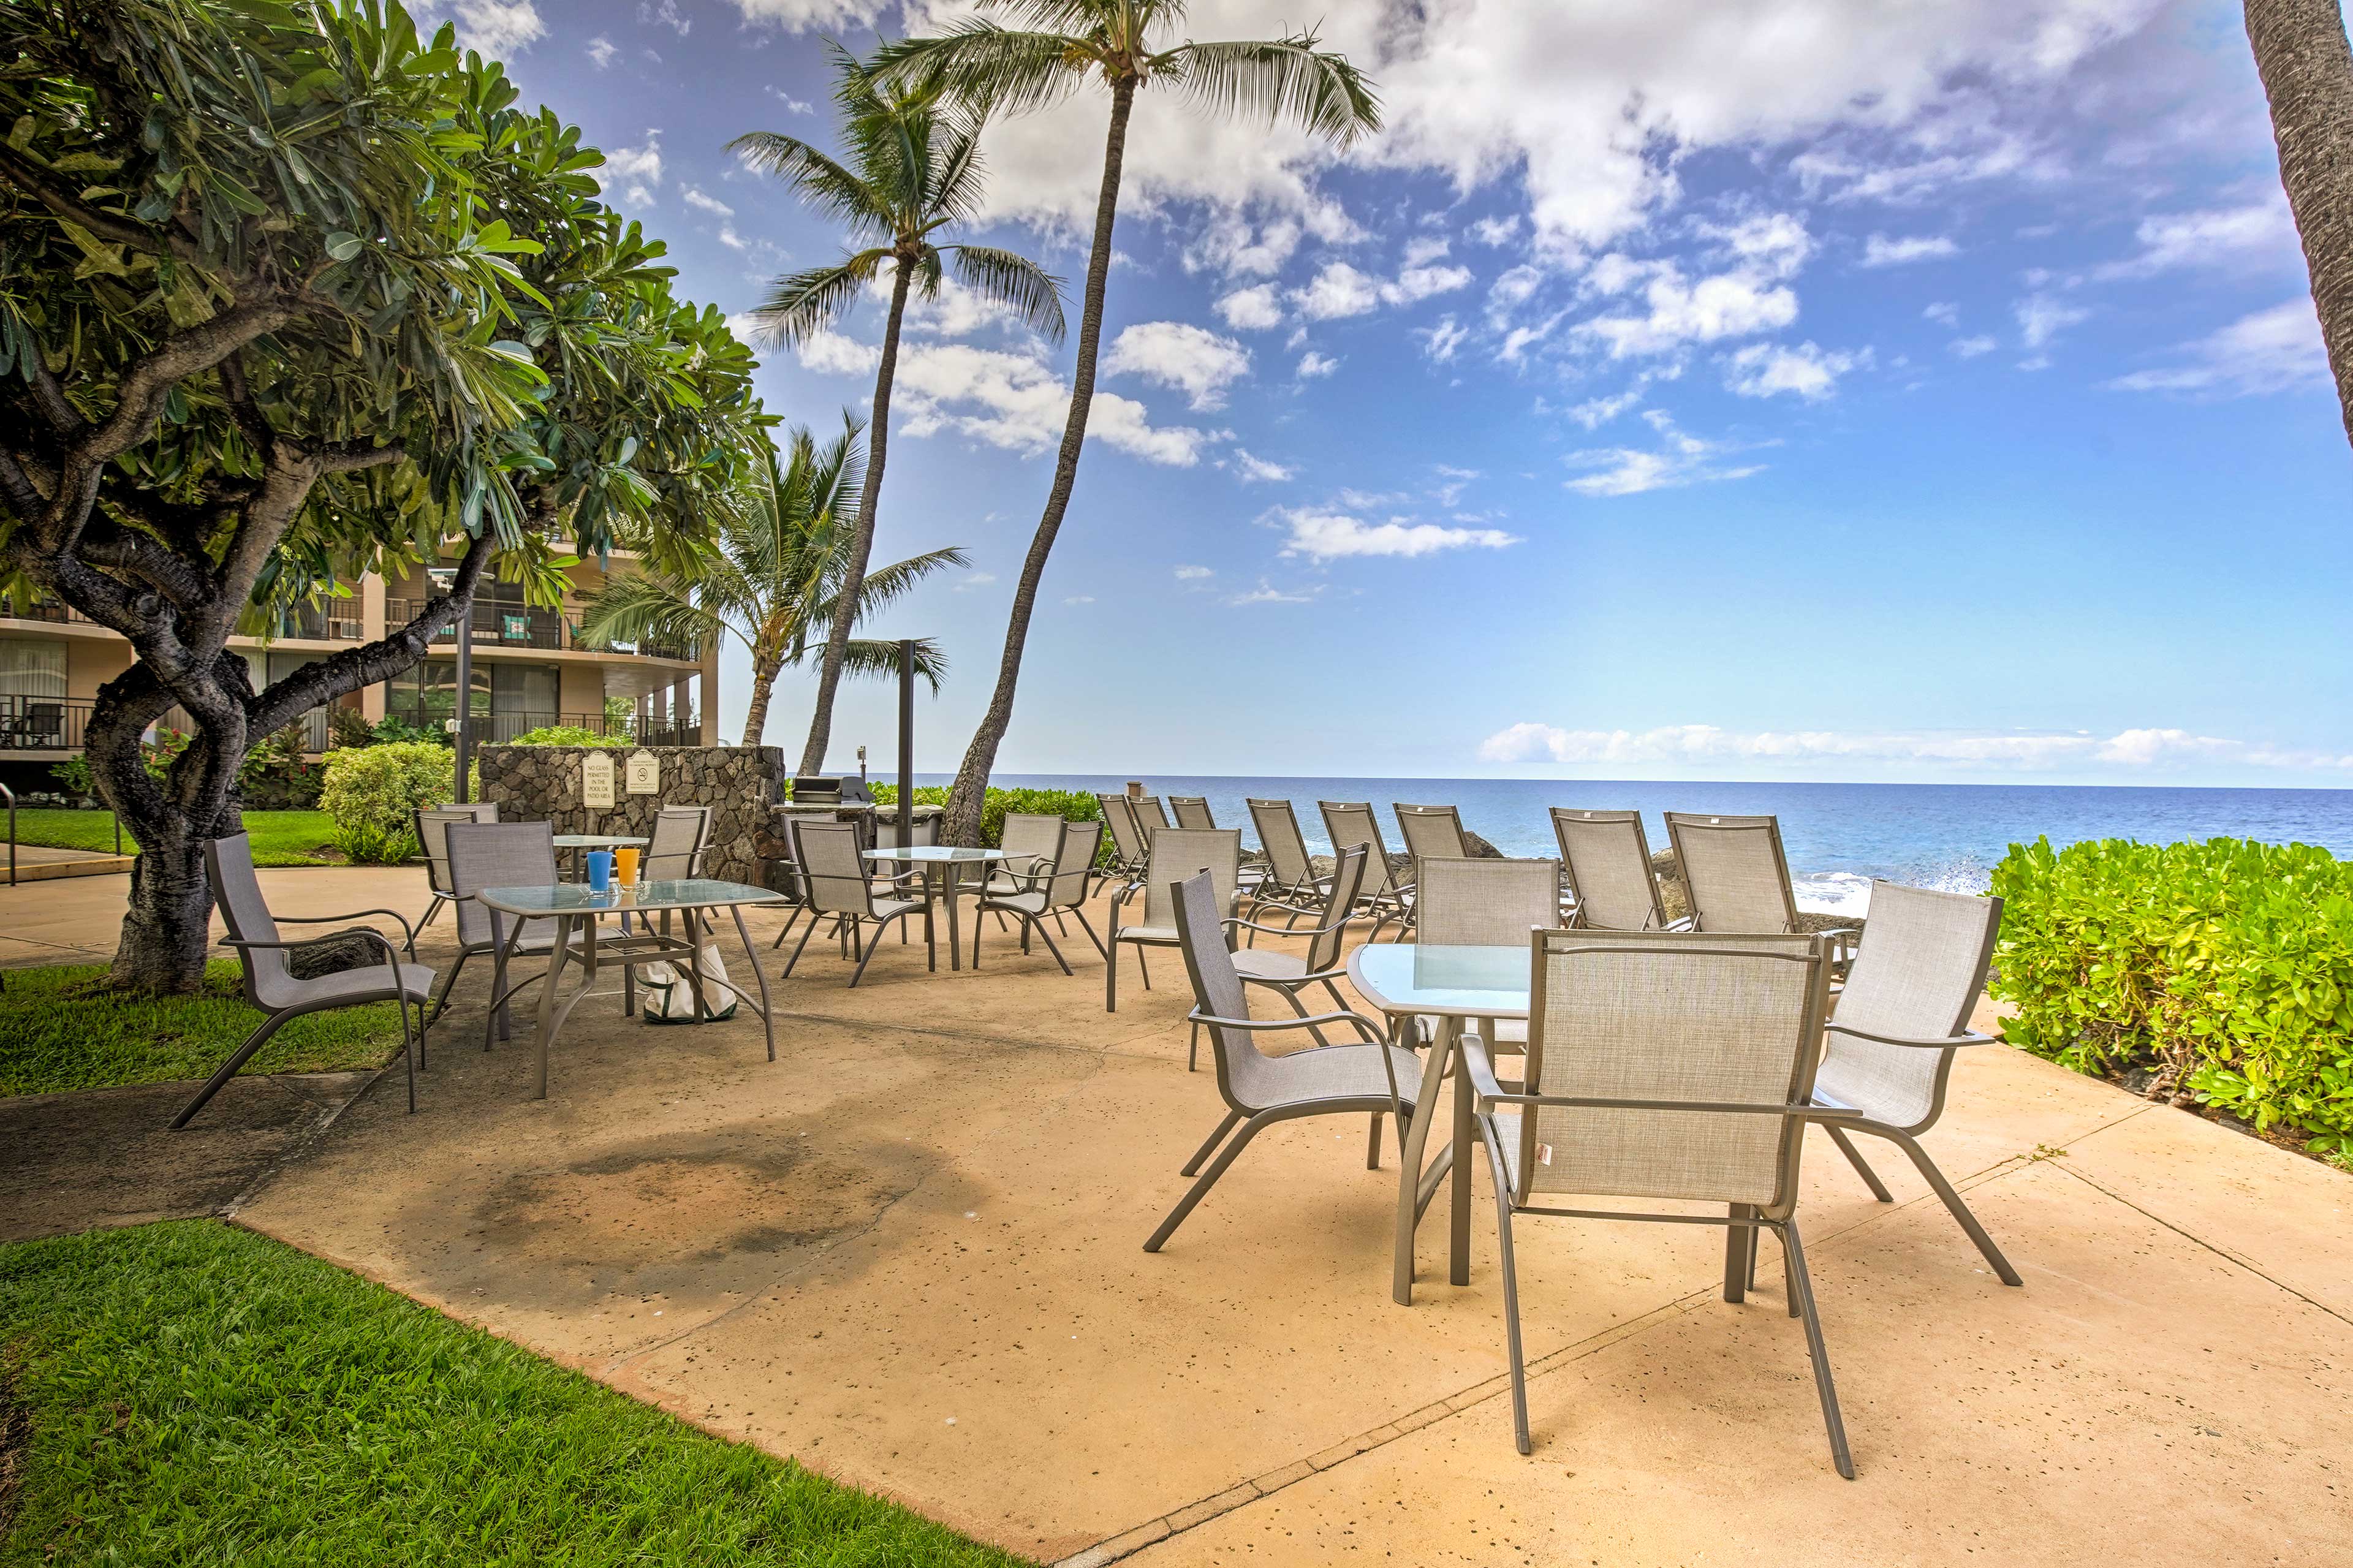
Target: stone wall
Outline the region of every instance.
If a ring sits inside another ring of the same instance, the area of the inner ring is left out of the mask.
[[[705,875],[720,879],[765,887],[768,877],[760,857],[782,849],[768,838],[767,807],[786,795],[790,772],[780,747],[649,748],[660,763],[661,788],[659,794],[629,795],[625,778],[631,748],[493,745],[480,749],[480,798],[497,805],[502,820],[549,820],[557,834],[598,833],[650,837],[658,811],[665,805],[712,806],[714,815]],[[603,750],[616,763],[615,805],[609,808],[585,808],[581,803],[582,763],[593,750]]]

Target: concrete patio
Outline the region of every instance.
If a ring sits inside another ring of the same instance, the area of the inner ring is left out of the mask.
[[[1395,1152],[1368,1173],[1360,1119],[1292,1121],[1263,1135],[1160,1256],[1140,1244],[1185,1186],[1176,1171],[1221,1113],[1211,1074],[1187,1075],[1181,964],[1161,953],[1147,994],[1126,964],[1118,1015],[1102,1012],[1101,961],[1073,930],[1071,978],[990,929],[981,972],[925,973],[921,946],[887,946],[857,992],[824,941],[778,988],[778,1061],[765,1060],[757,1021],[655,1029],[620,1019],[617,996],[584,1002],[554,1051],[551,1100],[533,1102],[527,1013],[512,1043],[480,1050],[487,964],[470,965],[408,1118],[393,1074],[250,1199],[237,1217],[676,1412],[1043,1561],[1189,1563],[2168,1563],[2340,1561],[2352,1534],[2353,1178],[2000,1047],[1963,1055],[1946,1121],[1926,1140],[2027,1279],[2004,1289],[1909,1168],[1878,1161],[1899,1202],[1878,1205],[1825,1142],[1810,1152],[1802,1217],[1860,1478],[1831,1470],[1799,1326],[1786,1317],[1772,1248],[1746,1304],[1723,1303],[1714,1231],[1531,1220],[1518,1231],[1535,1455],[1513,1453],[1491,1207],[1480,1173],[1470,1287],[1444,1282],[1444,1204],[1423,1224],[1416,1305],[1394,1306],[1387,1289]],[[424,900],[417,872],[265,872],[269,893],[291,912]],[[107,946],[121,885],[92,878],[90,912],[12,894],[0,927],[64,949]]]

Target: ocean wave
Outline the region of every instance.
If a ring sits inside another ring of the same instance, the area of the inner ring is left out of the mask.
[[[1868,915],[1873,878],[1847,870],[1792,875],[1792,890],[1800,910],[1857,918]],[[1990,868],[1975,857],[1962,856],[1931,864],[1906,868],[1887,874],[1886,880],[1920,888],[1979,895],[1989,890]]]

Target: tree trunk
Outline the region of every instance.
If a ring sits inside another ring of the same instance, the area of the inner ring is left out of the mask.
[[[860,602],[874,535],[887,447],[889,410],[903,313],[913,270],[902,254],[895,265],[892,294],[875,386],[868,439],[867,464],[849,566],[838,590],[837,606],[821,663],[814,712],[800,766],[802,774],[821,773],[829,739],[832,707],[852,628],[859,616]],[[758,744],[756,738],[747,738],[747,744]]]
[[[746,747],[760,746],[775,683],[781,670],[781,661],[754,649],[753,658],[750,696],[745,725],[741,744]],[[805,763],[801,771],[805,773],[814,772]]]
[[[2353,57],[2338,0],[2245,0],[2246,27],[2273,120],[2283,183],[2300,237],[2325,343],[2349,440],[2353,438]]]
[[[1087,272],[1070,410],[1051,489],[1016,586],[997,682],[961,765],[946,807],[943,842],[977,847],[986,791],[998,748],[1009,725],[1027,635],[1044,569],[1072,493],[1090,411],[1126,134],[1136,87],[1135,79],[1124,76],[1113,84],[1112,108],[1093,237]]]

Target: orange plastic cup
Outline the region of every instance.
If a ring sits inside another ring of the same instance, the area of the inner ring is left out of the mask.
[[[616,872],[618,882],[625,886],[634,885],[638,881],[640,849],[635,846],[622,846],[616,848]]]

